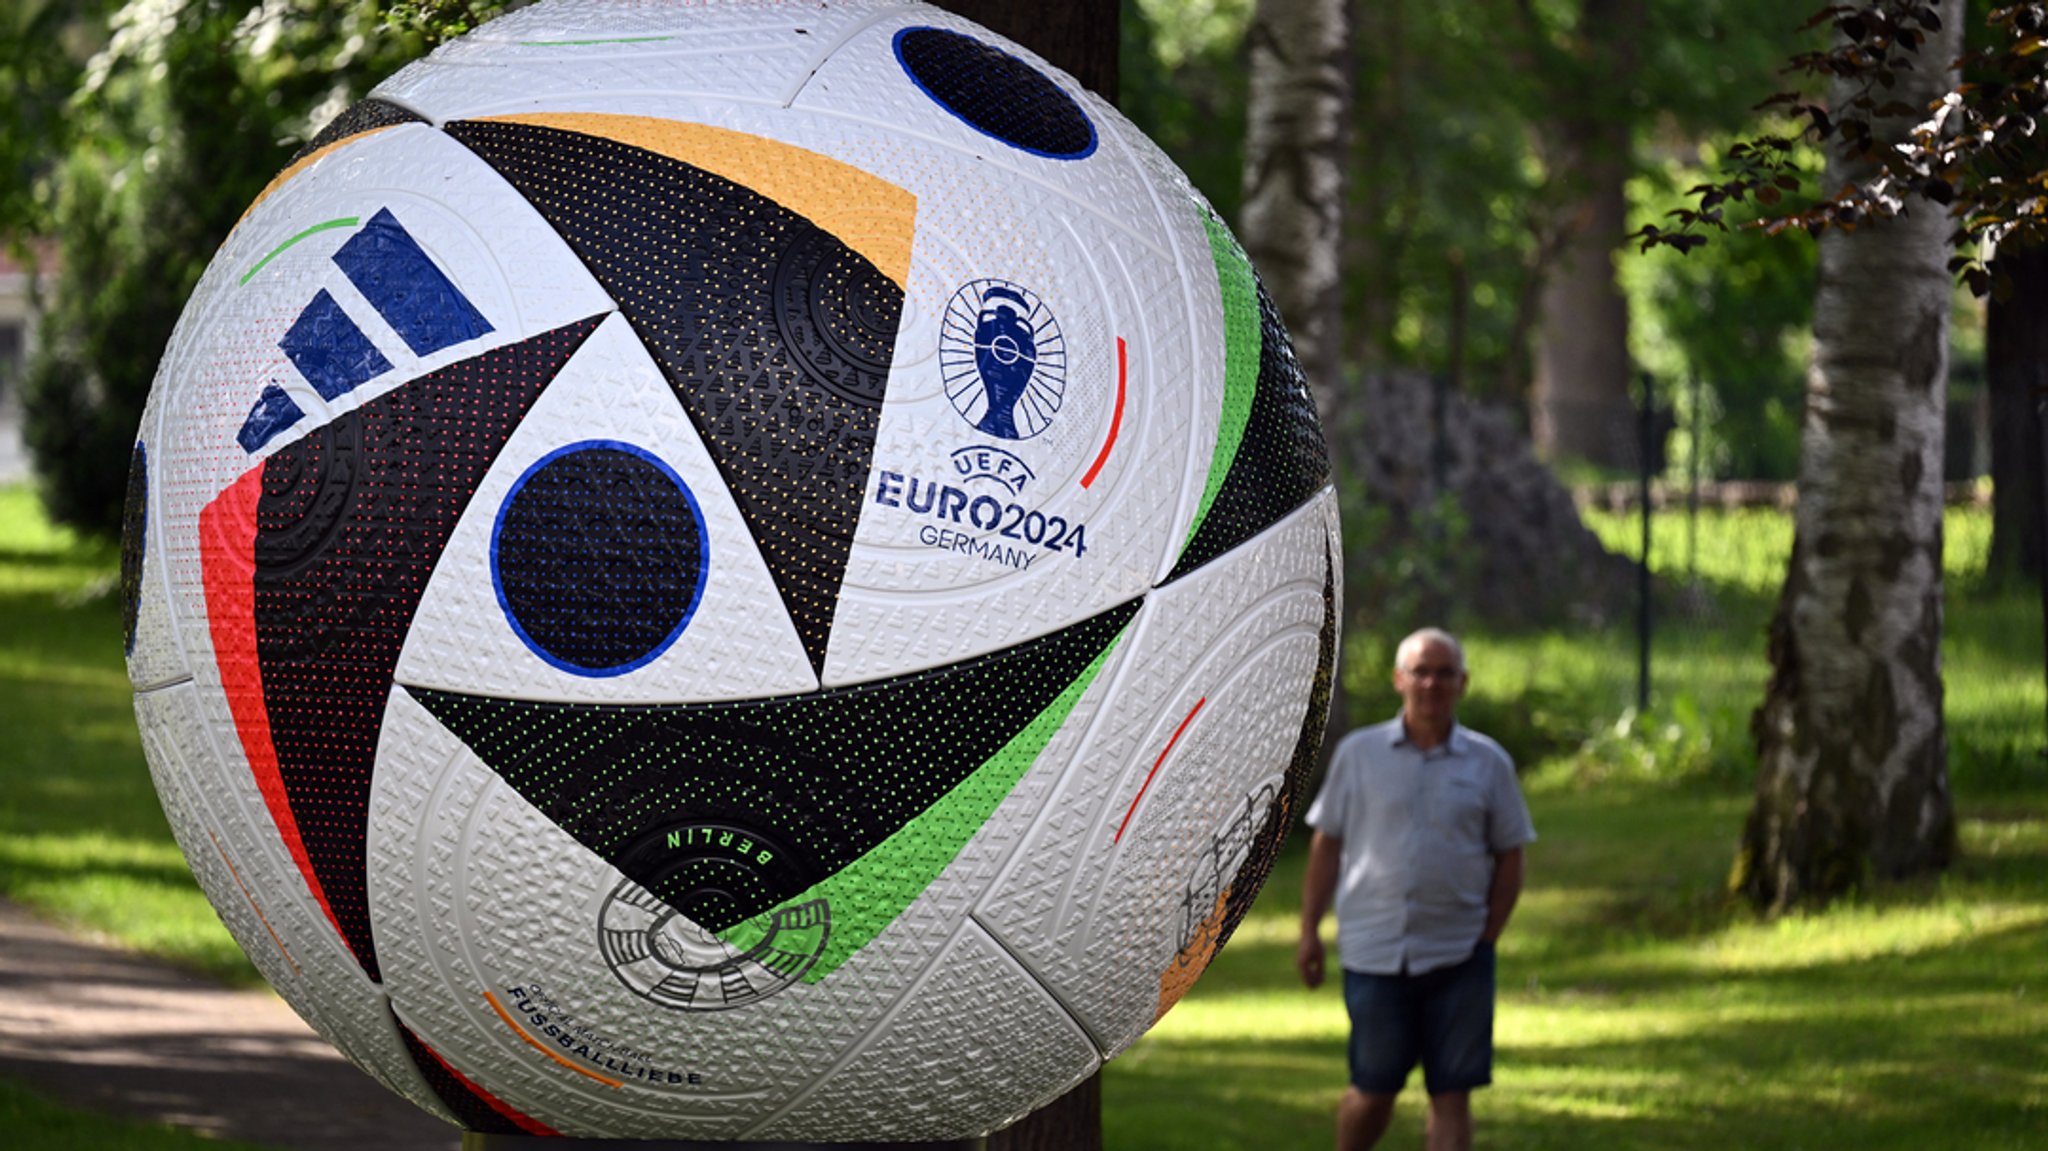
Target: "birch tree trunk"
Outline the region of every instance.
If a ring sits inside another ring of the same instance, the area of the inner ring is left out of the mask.
[[[1316,399],[1326,434],[1342,438],[1342,225],[1351,87],[1349,42],[1350,22],[1345,0],[1257,0],[1246,35],[1250,65],[1244,191],[1238,231],[1246,250],[1288,326],[1293,345]]]
[[[1352,87],[1348,0],[1257,0],[1245,35],[1250,66],[1243,199],[1237,233],[1288,328],[1292,345],[1311,389],[1334,461],[1342,472],[1360,413],[1345,407],[1342,274],[1343,226]],[[1342,675],[1334,676],[1322,755],[1327,756],[1351,720]]]
[[[1955,825],[1947,778],[1940,651],[1943,615],[1941,475],[1950,280],[1944,266],[1950,222],[1936,205],[1909,200],[1911,215],[1822,235],[1813,358],[1808,373],[1793,554],[1769,636],[1771,679],[1751,723],[1759,754],[1757,791],[1731,882],[1757,906],[1770,911],[1819,904],[1868,884],[1940,871],[1954,855]],[[1897,87],[1879,96],[1922,109],[1945,90],[1960,42],[1961,0],[1940,0],[1942,32],[1921,46],[1918,70],[1900,73]],[[1830,150],[1824,187],[1838,188],[1871,172],[1836,143]],[[1879,142],[1903,135],[1904,121],[1880,126]],[[1838,84],[1830,99],[1840,107],[1856,94]]]

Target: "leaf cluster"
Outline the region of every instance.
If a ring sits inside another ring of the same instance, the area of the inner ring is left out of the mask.
[[[1795,92],[1781,92],[1757,105],[1804,122],[1798,135],[1763,134],[1730,148],[1719,179],[1689,189],[1697,205],[1671,211],[1675,226],[1646,225],[1631,236],[1645,252],[1659,245],[1686,252],[1706,243],[1708,231],[1728,231],[1727,205],[1749,203],[1765,209],[1753,225],[1770,234],[1797,227],[1814,234],[1908,214],[1916,197],[1946,210],[1956,223],[1951,240],[1960,251],[1948,266],[1977,295],[2004,290],[1984,257],[2000,243],[2048,243],[2048,156],[2037,137],[2037,126],[2048,111],[2048,84],[2039,56],[2048,46],[2048,3],[2025,3],[1996,8],[1985,19],[1991,42],[1966,53],[1954,63],[1962,80],[1926,107],[1915,107],[1892,95],[1941,21],[1934,8],[1917,0],[1881,0],[1864,5],[1828,5],[1807,22],[1807,30],[1827,26],[1834,35],[1828,48],[1793,55],[1786,71],[1848,87],[1849,95],[1833,105]],[[1830,145],[1863,169],[1855,179],[1803,208],[1779,209],[1785,195],[1805,186],[1797,155],[1802,139]]]

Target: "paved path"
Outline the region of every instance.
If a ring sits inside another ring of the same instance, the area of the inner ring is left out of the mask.
[[[303,1151],[456,1151],[460,1133],[402,1100],[350,1065],[268,991],[235,991],[121,952],[81,941],[0,901],[0,1075],[27,1082],[48,1096],[87,1110],[165,1121],[220,1137]]]

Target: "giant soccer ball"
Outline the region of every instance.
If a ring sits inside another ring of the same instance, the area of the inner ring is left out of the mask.
[[[231,932],[290,1004],[362,1068],[431,1112],[474,1131],[707,1140],[937,1140],[992,1131],[1086,1078],[1174,1005],[1245,913],[1297,808],[1324,721],[1338,620],[1335,500],[1311,401],[1272,305],[1228,231],[1163,155],[1107,105],[1029,53],[941,10],[877,2],[760,4],[555,0],[508,15],[404,70],[332,122],[253,204],[206,271],[164,358],[134,454],[123,574],[137,710],[158,792],[188,860]]]

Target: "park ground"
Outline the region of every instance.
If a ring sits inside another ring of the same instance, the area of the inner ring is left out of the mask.
[[[1725,880],[1747,806],[1746,716],[1763,688],[1762,631],[1790,535],[1782,512],[1715,512],[1693,525],[1660,521],[1653,558],[1660,580],[1651,708],[1635,711],[1635,634],[1622,625],[1468,636],[1475,687],[1465,715],[1516,751],[1542,839],[1531,849],[1529,891],[1502,946],[1497,1084],[1480,1098],[1481,1144],[1494,1149],[2048,1148],[2048,770],[2039,597],[2030,589],[2001,589],[1982,578],[1986,512],[1958,508],[1948,523],[1950,589],[1944,659],[1962,857],[1945,876],[1803,914],[1762,920],[1726,897]],[[121,662],[115,549],[49,527],[26,489],[0,488],[0,892],[54,923],[234,986],[257,980],[191,882],[147,782]],[[1249,918],[1194,992],[1105,1074],[1105,1140],[1116,1151],[1327,1148],[1330,1108],[1343,1081],[1344,1018],[1335,991],[1305,992],[1291,973],[1302,856],[1296,840]],[[186,1133],[74,1110],[0,1077],[0,1129],[42,1150],[224,1147]],[[1347,669],[1364,714],[1393,711],[1382,681],[1394,636],[1361,635],[1347,643]],[[1419,1146],[1419,1108],[1409,1106],[1389,1145]],[[1593,522],[1624,551],[1637,529],[1623,516]]]

